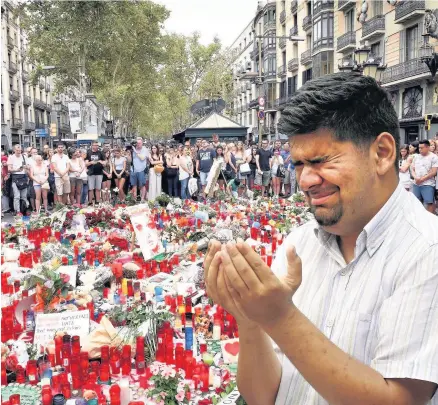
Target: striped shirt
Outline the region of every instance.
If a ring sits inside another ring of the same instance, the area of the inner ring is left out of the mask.
[[[419,201],[399,184],[394,193],[372,220],[367,224],[357,240],[354,260],[347,265],[338,246],[336,236],[325,232],[314,220],[295,230],[288,236],[272,266],[274,272],[278,275],[285,275],[287,267],[285,246],[294,244],[303,264],[302,284],[292,298],[297,308],[335,344],[344,351],[377,371],[385,378],[412,378],[438,383],[438,217],[427,212]],[[276,405],[323,405],[328,404],[301,375],[284,355],[280,354],[282,374]],[[428,404],[438,405],[438,392]]]

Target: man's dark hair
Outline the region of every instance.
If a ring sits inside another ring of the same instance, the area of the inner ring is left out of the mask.
[[[426,145],[430,147],[430,141],[426,139],[422,140],[420,140],[419,143],[419,145]]]
[[[57,142],[57,147],[61,146],[64,147],[65,146],[64,143],[60,142],[58,144]]]
[[[239,186],[241,183],[239,179],[234,179],[234,184],[237,186]]]
[[[386,91],[373,79],[358,73],[346,73],[342,72],[323,76],[307,82],[294,94],[282,113],[279,125],[279,131],[290,136],[308,134],[323,128],[333,131],[334,138],[342,142],[351,142],[361,148],[369,147],[381,132],[388,132],[394,137],[396,146],[396,156],[399,156],[399,124],[397,115]],[[395,167],[398,172],[398,163],[396,158]]]

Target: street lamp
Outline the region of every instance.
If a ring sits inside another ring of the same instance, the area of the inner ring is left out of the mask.
[[[420,47],[419,52],[420,60],[425,63],[428,67],[431,73],[433,79],[437,73],[438,67],[438,54],[434,52],[434,48],[429,44],[430,33],[426,33],[422,34],[423,38],[423,43]]]
[[[358,72],[365,75],[373,78],[379,83],[381,83],[382,75],[386,68],[386,65],[382,65],[381,58],[375,56],[371,53],[371,49],[366,45],[360,48],[359,48],[354,51],[354,58],[344,62],[338,66],[339,70],[345,72]]]

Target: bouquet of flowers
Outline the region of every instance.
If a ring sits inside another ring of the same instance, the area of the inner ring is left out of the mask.
[[[163,363],[155,362],[149,367],[153,376],[149,379],[154,383],[154,388],[147,392],[147,396],[160,405],[169,405],[188,404],[191,396],[191,393],[188,384],[184,384],[185,373],[182,369],[177,370],[174,365],[168,365]]]

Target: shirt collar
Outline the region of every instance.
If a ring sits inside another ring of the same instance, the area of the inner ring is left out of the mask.
[[[367,249],[368,254],[371,256],[376,252],[390,231],[391,226],[400,214],[401,209],[406,201],[404,194],[403,186],[399,183],[396,189],[384,205],[365,227],[357,239],[356,246],[355,257],[362,253],[363,249]],[[319,225],[315,224],[314,232],[319,241],[325,246],[328,246],[329,239],[334,235],[326,231]]]

